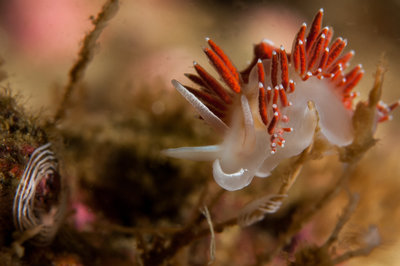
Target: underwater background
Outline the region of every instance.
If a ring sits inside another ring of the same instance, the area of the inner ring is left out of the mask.
[[[60,107],[66,85],[71,82],[70,70],[79,57],[84,38],[93,28],[93,24],[104,3],[118,1],[38,0],[0,1],[0,29],[1,85],[16,101],[19,119],[32,121],[43,128],[57,155],[68,196],[65,218],[52,244],[42,247],[26,242],[23,256],[18,257],[12,247],[11,233],[1,231],[0,265],[205,265],[210,262],[214,265],[334,265],[336,258],[352,250],[362,250],[371,226],[379,230],[379,244],[367,252],[351,253],[341,265],[396,265],[399,259],[400,185],[400,118],[396,109],[392,120],[379,125],[374,138],[379,140],[361,159],[339,191],[335,189],[343,167],[335,153],[305,163],[301,173],[277,212],[250,226],[243,228],[237,226],[235,218],[246,203],[264,196],[275,194],[281,182],[281,168],[268,179],[257,178],[246,188],[233,192],[223,191],[213,180],[211,163],[172,159],[162,154],[162,150],[173,147],[207,145],[222,141],[173,88],[171,79],[184,80],[183,73],[193,73],[193,59],[207,67],[207,59],[202,50],[206,44],[205,37],[210,37],[220,45],[239,69],[245,69],[252,58],[253,45],[265,38],[290,49],[295,35],[303,21],[309,25],[319,8],[324,8],[323,25],[333,26],[334,38],[341,36],[349,41],[346,50],[356,51],[350,65],[362,64],[365,71],[363,78],[355,89],[361,93],[358,99],[365,100],[374,83],[377,66],[381,61],[385,69],[382,100],[391,103],[399,98],[400,45],[400,1],[276,1],[218,1],[148,0],[120,1],[118,11],[107,23],[96,43],[90,47],[93,57],[71,93],[61,119],[51,126],[45,121],[51,121]],[[11,201],[0,202],[0,222],[7,224],[9,212]],[[322,248],[340,222],[346,223],[329,249]],[[5,178],[2,173],[2,190],[8,189]],[[329,191],[335,191],[329,200],[323,200]],[[18,145],[21,137],[10,138]],[[359,203],[351,201],[355,192]],[[8,158],[1,149],[2,160]],[[23,170],[25,157],[19,166]],[[210,223],[215,225],[210,234]],[[16,173],[14,183],[20,178]]]

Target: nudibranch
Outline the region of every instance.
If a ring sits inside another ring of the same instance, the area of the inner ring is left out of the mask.
[[[354,112],[353,100],[358,94],[352,91],[364,74],[361,64],[346,72],[354,52],[343,53],[348,41],[340,37],[332,41],[333,31],[331,27],[322,27],[323,10],[321,9],[316,15],[307,34],[307,26],[304,22],[294,39],[290,54],[283,47],[277,48],[271,41],[265,40],[254,46],[254,59],[246,69],[239,72],[230,59],[212,39],[206,38],[209,47],[204,48],[204,52],[219,76],[220,82],[195,61],[194,68],[197,74],[185,74],[188,79],[201,88],[196,89],[173,80],[172,84],[193,106],[204,120],[217,131],[224,134],[224,141],[219,145],[199,147],[187,147],[165,150],[170,157],[213,161],[213,175],[217,183],[225,189],[233,191],[247,186],[252,180],[254,176],[267,177],[270,173],[282,160],[299,154],[312,143],[317,125],[319,129],[319,135],[333,145],[342,146],[350,144],[353,139],[352,117]],[[382,110],[379,120],[387,120],[390,107],[381,105]]]

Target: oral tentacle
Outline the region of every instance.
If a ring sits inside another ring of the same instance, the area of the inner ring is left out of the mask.
[[[172,83],[174,86],[188,102],[192,104],[192,105],[204,120],[213,127],[217,131],[222,133],[226,133],[229,128],[222,120],[207,108],[207,106],[181,84],[177,81],[172,79]]]

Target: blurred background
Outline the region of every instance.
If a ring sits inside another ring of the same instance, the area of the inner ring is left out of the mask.
[[[239,69],[244,69],[252,58],[253,45],[266,38],[289,51],[294,37],[303,21],[309,25],[318,10],[324,8],[323,24],[334,27],[334,37],[342,36],[348,40],[348,48],[356,52],[351,65],[363,64],[365,76],[355,90],[361,92],[360,99],[365,99],[372,84],[377,64],[383,57],[387,71],[385,77],[383,99],[390,104],[400,98],[400,18],[400,0],[375,1],[371,0],[335,1],[300,0],[296,1],[226,0],[126,0],[121,2],[120,11],[101,35],[94,59],[88,68],[79,90],[74,92],[70,110],[63,125],[65,135],[72,147],[76,136],[83,136],[80,141],[94,137],[98,140],[116,141],[123,146],[126,139],[140,136],[144,142],[140,145],[136,142],[138,154],[145,157],[151,154],[159,158],[158,152],[165,148],[198,144],[210,144],[210,140],[218,142],[206,125],[197,120],[193,111],[173,90],[170,79],[184,80],[183,73],[193,73],[192,60],[206,66],[208,62],[201,49],[206,45],[204,37],[210,37],[223,48]],[[69,69],[75,61],[84,35],[91,30],[91,17],[97,14],[104,2],[99,0],[84,1],[80,0],[2,0],[0,4],[0,56],[5,62],[3,68],[8,74],[7,86],[22,96],[24,106],[30,112],[48,117],[53,114],[62,96],[62,88],[67,82]],[[396,110],[393,121],[381,124],[376,135],[380,140],[363,160],[349,186],[351,190],[360,193],[361,201],[348,226],[348,231],[358,231],[372,223],[379,226],[384,243],[368,257],[351,260],[345,265],[397,265],[400,258],[400,208],[398,204],[400,197],[400,139],[400,114]],[[229,265],[231,251],[238,250],[234,259],[240,265],[251,265],[253,260],[249,254],[260,248],[256,227],[246,231],[232,230],[219,236],[217,244],[217,265]],[[309,164],[300,177],[287,202],[300,201],[305,193],[312,195],[332,183],[341,166],[330,157]],[[305,230],[314,236],[304,242],[322,243],[331,230],[344,205],[344,197],[334,201],[318,215]],[[82,161],[66,167],[69,175],[83,181],[73,181],[76,191],[90,185],[97,175],[93,173],[93,160],[88,152],[81,155]],[[186,210],[184,206],[175,213],[159,211],[154,216],[142,213],[141,219],[125,218],[101,209],[101,214],[128,225],[136,225],[144,221],[158,219],[160,214],[165,220],[179,222]],[[233,210],[251,198],[248,192],[235,192],[224,195],[225,208]],[[166,115],[176,104],[187,110],[188,127],[173,120],[165,120]],[[196,167],[202,169],[196,174],[209,178],[210,165],[173,161],[174,165],[185,164],[187,168]],[[263,179],[253,182],[253,190],[268,189],[268,181]],[[141,165],[141,171],[158,174],[157,170],[151,172],[152,165],[142,165],[138,159],[135,165]],[[78,159],[76,151],[64,154],[67,163]],[[180,190],[196,193],[197,188],[181,186]],[[127,208],[143,208],[142,203],[127,204]],[[157,134],[146,137],[157,125],[161,125]],[[75,192],[83,198],[91,198],[91,193]],[[164,208],[175,208],[178,200]],[[195,196],[187,195],[188,206]],[[115,125],[130,132],[117,131]],[[120,126],[127,121],[134,126]],[[92,209],[96,213],[96,204],[92,202]],[[171,137],[162,142],[164,134]],[[113,155],[113,149],[104,151]],[[108,192],[98,190],[103,196]],[[194,170],[182,170],[189,174]],[[118,155],[125,158],[118,150]]]
[[[309,24],[320,7],[325,8],[324,24],[333,26],[335,35],[348,39],[348,48],[357,51],[352,64],[363,63],[366,74],[361,87],[371,84],[372,75],[379,60],[384,53],[388,67],[385,98],[391,99],[395,96],[396,70],[398,66],[400,34],[398,14],[400,7],[400,1],[390,0],[379,3],[375,1],[272,1],[261,0],[241,1],[223,1],[205,0],[201,1],[155,0],[146,1],[136,0],[134,1],[122,1],[119,14],[113,19],[112,24],[104,33],[93,65],[89,68],[85,81],[101,83],[98,78],[122,72],[127,76],[121,82],[133,82],[131,88],[140,83],[150,83],[158,79],[164,80],[168,85],[171,78],[180,78],[183,72],[191,71],[192,61],[206,62],[201,49],[205,44],[204,37],[211,37],[223,47],[240,69],[246,66],[252,55],[252,45],[259,42],[264,38],[270,39],[277,45],[283,45],[289,50],[294,35],[303,21]],[[0,51],[7,64],[11,84],[31,97],[30,103],[36,107],[48,102],[49,90],[57,84],[64,84],[66,80],[66,73],[76,58],[83,36],[91,27],[90,16],[97,14],[102,1],[61,0],[56,2],[49,0],[40,0],[33,2],[25,0],[1,1],[1,34]]]

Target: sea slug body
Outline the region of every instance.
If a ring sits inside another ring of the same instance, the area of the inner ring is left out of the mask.
[[[360,64],[348,71],[349,61],[355,55],[353,51],[343,53],[348,42],[340,37],[333,40],[333,31],[331,27],[322,27],[323,10],[321,8],[315,17],[307,34],[307,27],[304,22],[294,39],[290,54],[282,46],[278,48],[270,41],[264,40],[254,47],[254,59],[246,69],[239,72],[229,58],[215,42],[206,37],[209,48],[204,48],[204,52],[219,75],[221,83],[195,61],[194,68],[197,74],[185,74],[199,89],[184,85],[175,80],[171,82],[185,99],[189,101],[204,120],[217,131],[224,135],[224,141],[219,145],[196,147],[187,147],[165,150],[166,154],[172,157],[196,160],[213,160],[213,177],[222,188],[233,191],[240,189],[250,184],[254,176],[267,177],[270,173],[282,160],[299,154],[312,143],[317,125],[320,136],[333,145],[342,146],[350,144],[353,139],[352,117],[354,112],[353,101],[358,94],[352,91],[365,73]]]

